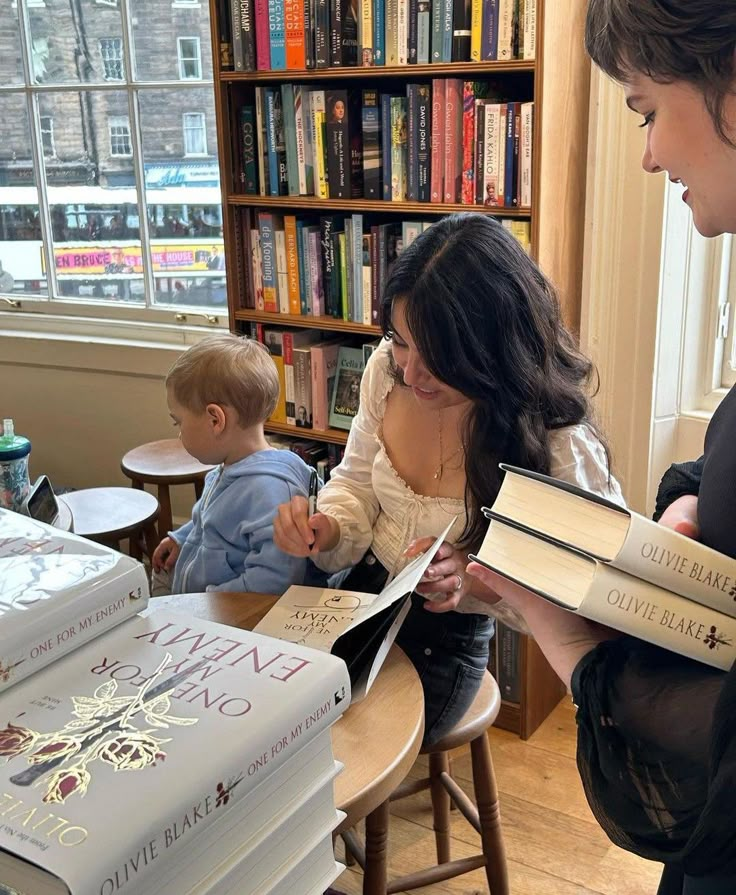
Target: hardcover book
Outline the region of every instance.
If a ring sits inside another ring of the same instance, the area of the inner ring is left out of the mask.
[[[8,510],[0,509],[0,616],[2,627],[0,642],[0,692],[145,608],[149,595],[148,579],[143,566],[137,561],[114,550]]]
[[[360,386],[364,365],[362,349],[340,346],[335,378],[331,397],[329,421],[330,426],[349,430],[353,419],[358,411],[360,396]]]
[[[262,795],[287,778],[300,753],[338,718],[350,700],[349,678],[344,663],[315,650],[165,610],[148,610],[88,643],[0,697],[2,767],[0,809],[0,879],[12,888],[47,895],[84,895],[88,893],[169,891],[157,884],[168,879],[175,864],[202,847],[203,837],[226,832],[237,822],[243,842],[265,826]],[[187,891],[193,880],[179,878],[175,891]],[[304,755],[316,761],[322,745]],[[251,808],[261,820],[257,826],[250,824]],[[294,793],[286,784],[282,794]]]
[[[291,586],[253,630],[297,644],[304,644],[341,658],[346,664],[350,677],[353,703],[362,699],[370,689],[409,609],[411,596],[451,527],[452,521],[426,552],[416,557],[377,594],[364,593],[326,588]]]

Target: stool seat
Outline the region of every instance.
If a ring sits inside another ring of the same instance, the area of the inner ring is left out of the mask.
[[[173,484],[189,483],[204,477],[213,467],[201,463],[189,454],[182,445],[180,440],[178,438],[160,440],[141,445],[128,451],[121,460],[121,468],[127,477],[154,484],[164,483]]]
[[[471,742],[479,736],[485,733],[495,721],[501,706],[501,695],[497,684],[491,674],[486,672],[478,692],[466,713],[453,729],[446,734],[442,739],[430,746],[422,748],[420,754],[427,754],[439,752],[446,752]]]
[[[158,516],[159,508],[157,498],[146,492],[123,487],[98,487],[66,493],[62,498],[72,514],[75,534],[118,548],[119,540],[130,538],[131,554],[139,558],[140,552],[137,541],[138,535],[144,535],[149,555],[156,546],[156,533],[154,523]]]
[[[160,510],[158,526],[160,539],[164,538],[173,527],[171,501],[169,485],[194,484],[196,499],[201,498],[205,474],[215,467],[200,463],[185,450],[179,438],[159,440],[141,445],[128,451],[121,460],[121,470],[131,481],[134,488],[143,490],[145,483],[156,485]]]

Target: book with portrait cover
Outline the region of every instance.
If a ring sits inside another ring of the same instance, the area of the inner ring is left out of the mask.
[[[729,668],[736,656],[736,561],[637,513],[573,485],[547,476],[501,464],[506,474],[494,505],[483,512],[493,520],[477,557],[480,562],[566,608],[604,624],[720,668]]]
[[[350,677],[353,703],[365,697],[375,679],[410,607],[410,598],[455,520],[453,519],[428,550],[413,559],[377,594],[327,588],[292,585],[255,627],[254,631],[297,644],[304,644],[342,659],[346,664]]]
[[[331,395],[329,419],[329,425],[336,428],[349,429],[358,410],[360,398],[360,387],[364,366],[364,362],[362,349],[345,346],[340,346],[334,382]]]
[[[145,608],[149,595],[148,579],[143,566],[137,561],[112,549],[9,510],[0,509],[0,665],[0,692]]]
[[[227,836],[236,824],[240,841],[259,842],[258,835],[299,795],[298,805],[314,796],[321,806],[334,774],[327,745],[330,728],[350,702],[350,684],[344,662],[312,649],[170,611],[147,609],[0,695],[0,881],[7,886],[40,895],[103,893],[187,892],[227,857]],[[269,842],[262,855],[273,851]]]

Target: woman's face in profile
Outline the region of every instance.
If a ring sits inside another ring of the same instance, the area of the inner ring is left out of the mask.
[[[439,410],[443,408],[467,402],[469,399],[459,391],[438,380],[428,369],[411,335],[405,315],[405,303],[400,300],[393,302],[391,316],[393,336],[391,342],[391,348],[394,362],[401,372],[403,383],[411,389],[417,401],[422,404]]]
[[[666,172],[672,182],[684,186],[683,199],[691,210],[695,226],[702,235],[710,237],[726,232],[736,232],[736,150],[721,139],[706,106],[703,92],[686,82],[657,83],[645,75],[636,72],[625,85],[626,102],[631,109],[642,116],[646,132],[646,145],[641,164],[648,173]],[[729,137],[736,143],[736,97],[733,93],[724,100],[724,119],[730,127]]]

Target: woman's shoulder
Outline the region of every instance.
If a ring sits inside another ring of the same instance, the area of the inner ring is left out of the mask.
[[[559,479],[579,486],[623,505],[624,501],[619,484],[611,473],[608,453],[603,443],[594,430],[586,422],[551,430],[549,434],[550,458],[550,475]]]
[[[367,402],[374,411],[383,405],[395,382],[392,365],[392,356],[388,340],[382,339],[380,344],[373,352],[369,358],[364,371],[361,384],[361,402]]]

